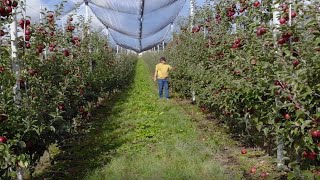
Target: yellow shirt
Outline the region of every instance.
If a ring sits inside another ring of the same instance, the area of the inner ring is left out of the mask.
[[[173,69],[172,68],[170,65],[162,63],[160,63],[156,65],[156,71],[158,80],[159,79],[164,79],[168,77],[169,75],[169,70]]]

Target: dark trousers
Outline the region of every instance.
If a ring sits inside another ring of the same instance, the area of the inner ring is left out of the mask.
[[[165,97],[168,98],[169,98],[169,93],[168,80],[166,79],[158,79],[159,95],[160,98],[162,98],[163,94],[163,88],[165,91]]]

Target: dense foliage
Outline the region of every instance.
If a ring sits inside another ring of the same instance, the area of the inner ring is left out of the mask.
[[[28,168],[32,171],[39,159],[51,144],[62,145],[67,138],[80,132],[82,126],[90,120],[92,110],[98,102],[98,98],[108,96],[129,84],[135,68],[136,56],[132,55],[126,55],[116,56],[112,49],[108,46],[107,39],[97,33],[81,33],[89,31],[84,19],[80,17],[76,23],[71,15],[62,29],[58,27],[56,20],[59,16],[60,8],[55,12],[43,12],[45,16],[41,24],[33,24],[30,19],[18,19],[18,55],[19,61],[11,61],[11,53],[9,29],[1,29],[2,43],[0,49],[0,167],[0,176],[4,178],[14,177],[17,167]],[[1,27],[11,22],[12,12],[2,15]],[[0,13],[2,12],[1,8],[15,8],[12,1],[2,1],[0,5]],[[14,86],[17,91],[12,91]]]
[[[245,138],[248,146],[263,145],[268,153],[275,154],[275,149],[279,143],[284,142],[285,163],[291,169],[298,169],[296,176],[300,176],[300,169],[309,169],[319,164],[320,116],[320,91],[319,87],[320,45],[319,2],[314,1],[310,4],[304,4],[304,1],[295,1],[291,4],[285,0],[276,1],[273,5],[271,0],[261,1],[254,1],[242,0],[238,1],[228,0],[199,8],[194,19],[192,28],[181,27],[181,33],[175,35],[174,39],[167,48],[166,55],[176,69],[172,74],[173,88],[184,97],[191,98],[193,90],[196,95],[196,101],[204,112],[210,111],[220,115],[220,119],[228,125],[229,129]],[[276,23],[272,23],[274,16],[273,12],[277,12]]]

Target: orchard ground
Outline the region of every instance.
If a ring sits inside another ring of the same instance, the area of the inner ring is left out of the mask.
[[[126,90],[105,101],[102,107],[95,110],[92,122],[92,129],[87,133],[77,138],[64,147],[53,157],[54,161],[53,166],[43,161],[38,168],[37,175],[38,179],[90,179],[94,180],[103,179],[243,179],[254,179],[267,174],[270,180],[282,176],[276,172],[272,158],[266,155],[258,149],[250,148],[243,149],[240,143],[232,139],[221,124],[209,114],[204,114],[195,106],[188,101],[174,98],[168,101],[158,99],[156,87],[151,78],[149,69],[144,61],[140,59],[137,64],[136,73],[133,84]]]

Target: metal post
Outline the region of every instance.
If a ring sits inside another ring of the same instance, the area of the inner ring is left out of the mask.
[[[19,77],[20,75],[20,62],[18,59],[17,37],[17,23],[16,8],[13,8],[13,10],[12,15],[13,13],[12,19],[13,21],[10,26],[11,42],[11,48],[12,68],[15,75],[16,81],[16,83],[14,87],[13,86],[14,99],[15,103],[19,106],[21,100],[20,87]]]
[[[284,154],[283,150],[284,146],[283,141],[281,135],[277,135],[276,141],[277,145],[277,168],[280,170],[284,168],[284,164],[283,160]],[[279,10],[278,12],[279,5],[277,1],[278,0],[273,0],[273,10],[274,8],[273,15],[273,20],[272,25],[274,28],[273,34],[274,42],[274,46],[276,49],[277,39],[276,41],[277,35],[277,31],[278,33],[277,27],[279,27],[279,19],[278,21],[279,14]]]
[[[279,4],[277,4],[276,0],[273,0],[273,9],[275,9],[273,12],[273,19],[272,26],[277,27],[279,27],[279,22],[278,18],[279,14],[278,7],[279,9]],[[273,32],[273,36],[276,42],[276,40],[277,32],[276,27]]]
[[[165,48],[165,42],[163,40],[162,42],[163,52]]]
[[[190,0],[190,13],[191,27],[192,29],[194,19],[195,11],[195,0]]]
[[[22,168],[20,167],[18,167],[17,170],[17,180],[23,180],[23,175],[24,173]]]
[[[293,25],[292,24],[292,19],[291,15],[292,11],[292,0],[289,0],[289,26]]]
[[[119,54],[119,46],[118,44],[116,50],[117,48],[117,54]]]
[[[12,69],[15,75],[16,81],[16,82],[13,88],[14,98],[15,104],[16,102],[17,107],[20,107],[21,100],[20,85],[20,62],[18,58],[17,35],[17,18],[16,14],[17,14],[16,8],[13,8],[12,15],[13,13],[12,20],[13,20],[10,26],[11,44],[11,51],[12,65]],[[17,167],[17,180],[23,180],[23,170],[21,167]],[[26,19],[25,14],[26,0],[24,0],[23,14],[24,20],[25,21]],[[23,34],[24,38],[25,41],[25,37],[26,23],[25,22]]]
[[[190,31],[192,31],[194,21],[194,17],[195,13],[194,14],[195,8],[195,0],[190,0],[190,21],[191,19],[190,24]],[[192,101],[195,102],[196,98],[194,88],[191,88],[192,97]]]

